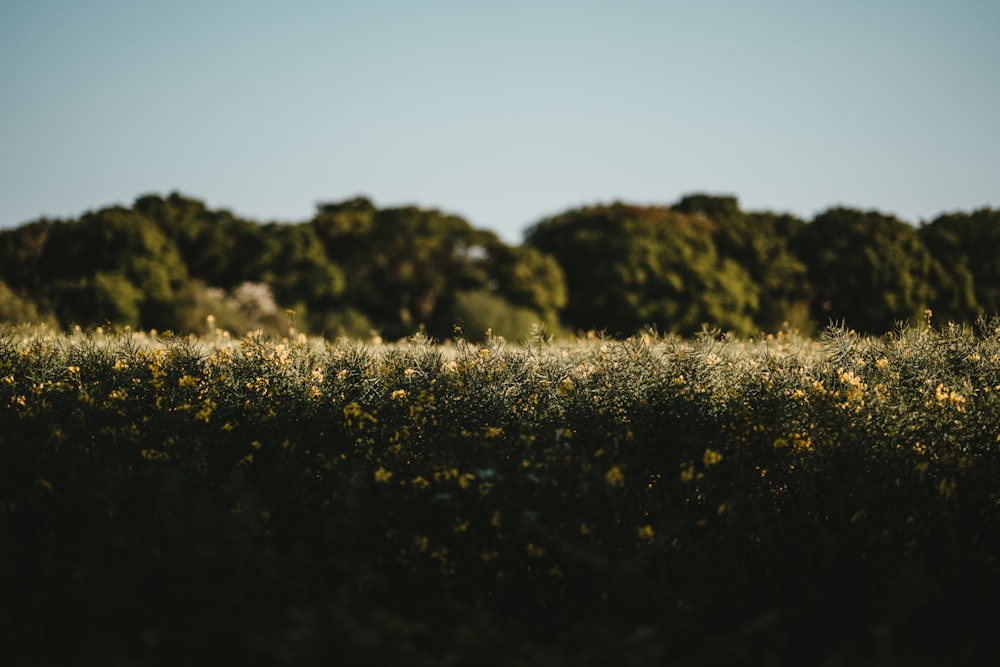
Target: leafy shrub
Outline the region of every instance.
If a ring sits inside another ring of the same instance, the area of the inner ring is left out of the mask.
[[[473,340],[482,340],[487,336],[487,332],[515,340],[526,337],[541,321],[540,315],[529,308],[514,306],[503,298],[487,290],[457,291],[452,312],[452,321],[457,323],[463,333]]]
[[[0,590],[0,639],[12,664],[104,663],[155,664],[218,654],[245,663],[428,664],[483,661],[498,664],[893,664],[992,663],[1000,653],[993,626],[1000,610],[1000,445],[1000,323],[982,323],[973,332],[956,327],[900,329],[879,340],[833,328],[818,342],[783,334],[748,342],[706,333],[692,339],[646,335],[616,342],[595,337],[560,343],[534,338],[514,347],[500,337],[442,345],[418,336],[398,343],[265,337],[199,339],[92,331],[58,337],[43,329],[0,329],[0,569],[13,573]]]
[[[24,322],[32,322],[38,324],[47,324],[51,325],[55,323],[54,317],[50,314],[44,313],[32,300],[17,293],[8,286],[6,282],[0,280],[0,323],[6,323],[12,325]]]

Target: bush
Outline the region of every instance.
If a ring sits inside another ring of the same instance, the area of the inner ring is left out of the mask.
[[[49,313],[43,312],[32,300],[13,291],[4,281],[0,280],[0,323],[5,323],[13,325],[26,323],[56,325],[55,318]]]
[[[996,486],[1000,462],[1000,322],[976,328],[903,329],[876,340],[836,328],[817,343],[785,334],[747,342],[713,335],[549,342],[534,337],[514,347],[499,339],[434,345],[421,336],[392,345],[253,335],[237,340],[90,332],[58,337],[44,330],[0,329],[0,569],[19,574],[0,583],[0,637],[9,664],[168,664],[226,658],[238,663],[566,664],[993,664],[1000,655],[994,625],[1000,611],[1000,508]]]
[[[482,340],[487,336],[487,332],[513,340],[522,339],[529,335],[533,328],[543,322],[541,316],[531,309],[514,306],[502,298],[486,290],[456,292],[454,305],[452,309],[452,321],[470,340]]]

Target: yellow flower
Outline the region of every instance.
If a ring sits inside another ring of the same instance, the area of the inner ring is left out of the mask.
[[[209,422],[212,414],[216,405],[214,402],[209,399],[205,399],[201,407],[195,415],[195,419],[207,423]]]
[[[377,483],[381,483],[386,484],[392,479],[393,473],[384,468],[380,466],[374,473],[374,478]]]
[[[965,412],[964,406],[966,399],[959,393],[943,385],[939,384],[935,391],[935,398],[940,403],[948,402],[954,405],[959,412]]]
[[[792,443],[797,450],[804,451],[812,450],[811,438],[806,434],[801,434],[796,432],[790,434],[792,441]]]
[[[704,451],[703,462],[706,468],[710,467],[720,462],[723,458],[722,454],[709,448]]]
[[[618,465],[614,466],[605,473],[605,479],[608,484],[613,487],[620,487],[624,486],[624,479],[625,481],[624,473]]]
[[[637,535],[638,539],[645,541],[652,541],[654,534],[654,530],[649,524],[642,526],[637,529]]]

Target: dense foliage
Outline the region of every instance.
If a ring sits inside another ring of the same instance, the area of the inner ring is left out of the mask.
[[[43,329],[0,329],[0,569],[0,641],[10,665],[103,664],[681,664],[997,664],[1000,654],[995,625],[1000,606],[1000,322],[976,329],[920,326],[875,339],[836,329],[813,341],[783,334],[752,342],[705,334],[692,339],[650,336],[556,344],[540,336],[513,347],[500,339],[438,346],[419,336],[393,345],[312,339],[302,335],[192,338],[101,331],[54,335]]]
[[[132,208],[113,207],[86,214],[77,220],[41,220],[0,233],[0,321],[15,322],[50,320],[64,325],[98,326],[105,324],[209,333],[206,317],[212,314],[216,324],[240,333],[260,329],[277,332],[284,323],[284,309],[293,309],[302,328],[331,335],[369,335],[373,328],[394,339],[423,329],[432,335],[448,336],[457,323],[481,338],[490,326],[517,335],[539,322],[558,327],[558,312],[565,302],[565,283],[556,261],[534,249],[507,245],[491,232],[477,230],[458,216],[410,207],[377,210],[366,198],[320,205],[313,220],[296,224],[259,224],[242,220],[226,211],[213,211],[196,201],[174,194],[164,198],[152,195],[139,198]]]
[[[745,335],[777,331],[790,324],[803,332],[814,332],[833,322],[878,335],[901,323],[918,321],[927,308],[955,322],[973,323],[978,318],[1000,312],[1000,211],[990,209],[945,215],[917,228],[882,213],[837,207],[820,213],[810,222],[766,212],[742,212],[735,198],[692,194],[670,208],[616,204],[577,208],[539,222],[527,231],[526,244],[553,255],[565,272],[568,296],[563,323],[574,329],[599,329],[615,335],[631,335],[644,325],[654,325],[661,331],[692,335],[705,324]]]
[[[789,324],[807,335],[835,322],[878,335],[903,322],[916,322],[928,307],[944,319],[967,324],[1000,311],[1000,210],[946,214],[917,227],[878,212],[833,207],[807,222],[789,215],[742,211],[735,197],[692,194],[671,207],[617,203],[573,209],[530,226],[523,245],[512,245],[454,215],[410,206],[380,209],[364,197],[320,205],[310,221],[257,224],[176,193],[139,197],[130,208],[108,207],[71,220],[44,219],[0,232],[0,322],[50,322],[64,327],[114,325],[211,334],[208,315],[230,331],[280,331],[286,308],[296,311],[299,327],[313,334],[367,336],[374,330],[393,340],[421,331],[439,338],[451,336],[457,324],[468,338],[482,339],[488,330],[517,339],[539,322],[553,332],[598,330],[622,338],[649,327],[690,336],[706,325],[745,335],[778,331]]]

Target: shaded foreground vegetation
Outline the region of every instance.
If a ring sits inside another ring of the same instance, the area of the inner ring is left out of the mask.
[[[835,329],[814,343],[788,334],[747,342],[706,334],[691,340],[652,336],[555,344],[538,337],[523,344],[435,344],[418,337],[391,346],[289,337],[156,338],[136,333],[54,335],[43,329],[4,329],[0,335],[0,637],[8,665],[102,664],[573,664],[997,664],[1000,646],[995,630],[1000,602],[1000,323],[975,329],[914,327],[877,340]]]

